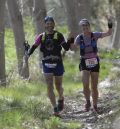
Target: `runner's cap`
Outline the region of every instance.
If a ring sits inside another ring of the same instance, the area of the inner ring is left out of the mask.
[[[54,22],[54,18],[51,16],[46,16],[44,19],[45,24],[47,21],[51,21]]]
[[[79,25],[86,25],[86,24],[90,25],[89,21],[86,19],[81,19],[79,23]]]

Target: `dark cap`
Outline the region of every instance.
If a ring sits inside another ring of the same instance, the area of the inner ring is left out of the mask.
[[[44,20],[45,24],[47,21],[51,21],[54,22],[54,20],[52,16],[46,16]]]
[[[79,25],[86,25],[86,24],[90,25],[89,21],[86,19],[82,19],[81,21],[80,19]]]

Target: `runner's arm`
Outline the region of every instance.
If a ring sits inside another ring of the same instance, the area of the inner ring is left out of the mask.
[[[74,43],[70,45],[70,49],[74,51],[78,50],[76,49],[79,48],[80,44],[79,36],[77,36],[74,41]]]
[[[70,45],[70,50],[75,51],[77,51],[75,50],[79,47],[78,43],[77,45],[75,41],[74,43]]]
[[[30,56],[35,50],[38,46],[33,44],[32,46],[28,51],[28,55]]]
[[[112,33],[112,28],[113,24],[111,19],[110,18],[106,18],[108,19],[108,31],[106,32],[102,32],[101,38],[108,36],[110,36]]]
[[[66,50],[64,51],[68,51],[70,47],[70,44],[74,42],[74,38],[69,38],[66,43],[64,36],[60,33],[59,34],[59,42],[61,46]]]
[[[101,37],[102,38],[109,36],[112,34],[112,29],[108,29],[108,31],[106,32],[102,32]]]
[[[35,40],[34,44],[32,46],[28,51],[28,55],[30,56],[40,44],[41,43],[42,35],[41,33],[40,36],[39,34]]]

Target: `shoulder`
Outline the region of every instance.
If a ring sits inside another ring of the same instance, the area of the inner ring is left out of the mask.
[[[79,39],[83,38],[83,34],[78,34],[80,35],[76,35],[78,36],[74,39],[77,40],[81,40]]]
[[[101,38],[102,34],[102,32],[94,31],[96,32],[92,32],[93,36],[96,38]]]
[[[77,37],[75,39],[75,44],[80,44],[81,36],[83,34],[81,34],[77,35]]]
[[[43,33],[38,34],[35,38],[36,39],[41,39],[43,35],[45,35],[44,31]]]
[[[63,37],[63,34],[61,32],[57,31],[54,32],[59,36],[57,37]]]
[[[55,32],[57,36],[57,38],[60,42],[65,41],[65,39],[62,33],[57,31],[55,31]]]
[[[35,41],[34,45],[38,45],[37,46],[40,44],[44,33],[42,33],[40,34],[35,37]]]

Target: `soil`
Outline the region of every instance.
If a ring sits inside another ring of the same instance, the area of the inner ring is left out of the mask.
[[[117,81],[110,82],[108,78],[106,82],[106,80],[100,83],[98,87],[99,87],[99,91],[98,108],[98,112],[95,112],[91,105],[91,108],[89,112],[85,112],[84,110],[85,100],[82,91],[78,91],[73,95],[70,97],[65,97],[65,108],[63,112],[61,113],[61,117],[64,122],[68,122],[71,120],[82,123],[82,129],[120,129],[120,94],[118,90],[119,89],[119,78],[115,80]]]

